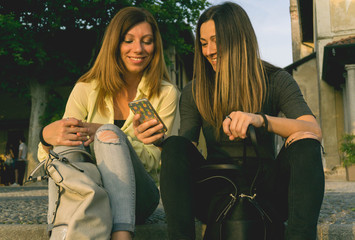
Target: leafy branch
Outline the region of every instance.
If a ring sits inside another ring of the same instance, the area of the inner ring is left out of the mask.
[[[340,149],[344,154],[343,158],[343,164],[345,167],[355,164],[355,135],[353,134],[345,134],[342,138]]]

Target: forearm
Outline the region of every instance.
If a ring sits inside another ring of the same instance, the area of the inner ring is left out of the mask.
[[[281,136],[281,137],[288,138],[289,136],[298,132],[309,132],[315,135],[320,142],[322,138],[322,136],[321,130],[316,120],[313,116],[309,115],[305,115],[300,117],[296,119],[292,119],[279,117],[268,116],[267,114],[268,126],[268,131],[269,131]]]

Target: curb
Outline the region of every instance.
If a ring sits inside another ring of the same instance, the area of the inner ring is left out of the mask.
[[[319,224],[318,227],[318,240],[354,240],[355,238],[355,223],[351,224]]]
[[[0,239],[3,240],[17,240],[15,239],[22,240],[48,240],[49,238],[47,232],[47,224],[32,224],[34,225],[26,224],[0,224]],[[156,224],[152,224],[140,225],[136,226],[136,230],[134,240],[168,240],[167,231],[167,225],[163,223],[158,223]],[[201,224],[196,224],[196,232],[201,233],[202,228]],[[202,240],[202,234],[200,234],[195,240]]]
[[[0,239],[3,240],[17,240],[15,239],[22,240],[48,240],[47,227],[47,225],[43,224],[36,224],[32,225],[26,224],[1,224],[0,227]]]
[[[18,239],[25,240],[48,240],[49,238],[46,231],[47,225],[45,224],[32,224],[34,225],[26,224],[0,224],[0,240],[14,240]],[[322,224],[318,225],[318,240],[355,240],[355,223],[353,224]],[[156,224],[152,224],[140,225],[136,226],[136,233],[134,239],[139,240],[168,240],[167,232],[167,228],[166,224],[158,223]],[[196,224],[196,232],[200,233],[202,228],[201,224]],[[197,234],[199,235],[195,240],[202,240],[201,234]]]

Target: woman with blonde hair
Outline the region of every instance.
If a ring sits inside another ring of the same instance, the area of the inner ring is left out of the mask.
[[[276,229],[268,230],[267,235],[261,234],[260,239],[316,239],[317,231],[317,222],[324,191],[324,176],[321,158],[321,130],[313,114],[306,103],[296,82],[287,72],[260,59],[256,36],[247,14],[238,4],[228,2],[208,8],[200,17],[196,29],[194,72],[194,80],[185,87],[182,93],[180,103],[180,115],[181,119],[179,135],[168,138],[163,144],[161,178],[161,189],[163,204],[167,215],[169,239],[195,239],[194,217],[206,222],[209,235],[209,223],[216,223],[220,205],[215,203],[219,196],[223,196],[229,186],[229,181],[214,182],[201,184],[201,179],[207,179],[216,173],[211,166],[225,163],[239,169],[236,174],[218,172],[234,182],[238,189],[237,206],[242,196],[251,199],[261,205],[265,214],[272,219],[274,223],[280,223]],[[255,128],[259,145],[258,150],[262,163],[261,169],[255,152],[251,144],[246,140],[249,124]],[[207,159],[203,157],[197,149],[201,128],[206,141]],[[274,137],[275,133],[287,140],[279,153],[275,154]],[[282,222],[287,221],[286,234],[282,234]],[[250,229],[254,235],[258,229]],[[278,117],[281,112],[287,117]],[[234,239],[255,239],[250,238],[231,238]],[[206,236],[205,239],[217,239]],[[228,193],[225,198],[231,199]],[[222,237],[224,227],[222,221]]]
[[[148,173],[156,171],[159,165],[161,152],[157,144],[165,134],[157,132],[164,127],[155,120],[139,124],[139,114],[135,115],[130,111],[128,103],[136,99],[148,98],[168,129],[167,135],[171,134],[179,93],[175,86],[171,84],[164,60],[162,42],[157,24],[151,13],[144,9],[135,7],[128,7],[119,11],[111,21],[106,30],[100,51],[92,68],[79,79],[69,97],[63,119],[52,123],[42,129],[38,157],[41,161],[47,157],[49,149],[55,147],[55,151],[76,147],[90,146],[91,153],[95,155],[97,165],[102,177],[104,188],[108,191],[113,218],[112,239],[131,239],[135,224],[143,221],[152,214],[159,202],[159,192],[154,181]]]

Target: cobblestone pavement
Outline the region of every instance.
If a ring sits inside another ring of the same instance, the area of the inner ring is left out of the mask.
[[[46,224],[46,214],[48,202],[47,186],[41,186],[39,187],[0,187],[0,224]]]
[[[319,223],[330,224],[350,224],[355,223],[355,182],[326,182],[326,192],[324,198],[319,220]]]
[[[0,224],[45,224],[46,220],[47,202],[48,198],[46,186],[28,186],[24,187],[0,187]],[[355,182],[326,182],[326,194],[325,194],[319,220],[319,224],[353,224],[355,221]],[[147,223],[155,223],[164,222],[164,212],[162,206],[160,205],[157,210]]]
[[[0,187],[0,224],[47,224],[47,213],[48,199],[47,186],[38,186],[34,187],[30,186],[18,187],[13,187]],[[158,208],[151,217],[146,220],[147,225],[148,224],[165,222],[165,214],[161,203]]]

